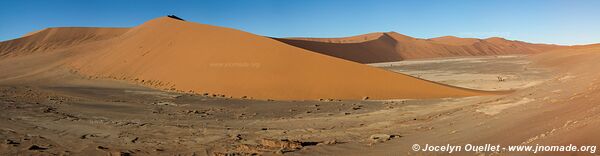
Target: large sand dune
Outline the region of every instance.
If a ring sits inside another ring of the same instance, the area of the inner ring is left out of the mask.
[[[364,97],[375,99],[455,97],[480,95],[484,92],[459,88],[436,83],[312,52],[285,44],[272,39],[232,29],[194,23],[163,17],[146,22],[139,26],[129,29],[75,28],[55,28],[53,35],[45,35],[44,31],[16,40],[4,42],[2,52],[9,54],[30,53],[34,51],[49,51],[57,49],[74,54],[67,58],[66,67],[73,69],[86,76],[119,79],[161,88],[200,93],[222,94],[236,98],[245,97],[263,99],[360,99]]]
[[[411,37],[394,32],[388,32],[384,33],[374,33],[349,37],[339,38],[274,38],[278,40],[291,45],[328,55],[361,63],[372,63],[398,61],[408,59],[428,58],[462,56],[476,56],[493,55],[516,54],[533,54],[556,49],[562,47],[556,45],[538,44],[534,44],[518,41],[513,41],[495,37],[486,39],[465,38],[461,38],[450,36],[428,39],[421,39]]]

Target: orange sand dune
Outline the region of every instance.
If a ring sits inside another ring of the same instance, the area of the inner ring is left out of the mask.
[[[319,54],[284,44],[268,38],[232,29],[200,24],[165,18],[158,18],[130,30],[107,48],[75,59],[72,65],[85,73],[128,79],[147,80],[154,80],[160,82],[159,86],[171,87],[186,91],[190,90],[199,93],[216,93],[236,97],[246,96],[263,99],[316,99],[323,98],[346,99],[359,99],[367,96],[376,99],[405,98],[426,98],[479,95],[480,92],[452,87],[430,82],[407,76]]]
[[[445,44],[449,45],[460,46],[472,45],[480,41],[480,39],[474,38],[461,38],[453,36],[445,36],[441,37],[434,38],[428,39],[436,43]]]
[[[128,30],[128,28],[95,28],[73,27],[65,27],[63,28],[50,28],[26,34],[22,38],[1,42],[0,43],[0,56],[13,56],[27,54],[37,52],[44,52],[82,45],[90,42],[108,39],[119,36]]]
[[[496,55],[511,54],[529,54],[542,52],[552,50],[561,47],[556,45],[534,44],[518,41],[512,41],[501,38],[476,39],[474,38],[461,38],[450,36],[428,39],[422,39],[414,38],[394,32],[387,32],[385,33],[374,33],[343,38],[274,38],[280,41],[294,46],[328,55],[361,63],[371,63],[397,61],[407,59],[428,58],[441,57],[464,56]]]
[[[68,59],[66,66],[90,77],[105,77],[123,80],[161,88],[201,93],[222,94],[238,98],[246,96],[261,99],[311,100],[320,99],[359,99],[366,97],[373,99],[417,98],[459,97],[487,94],[484,92],[459,88],[436,83],[316,53],[282,43],[272,39],[232,29],[188,22],[162,17],[130,29],[105,29],[87,28],[78,32],[69,33],[74,29],[69,28],[62,35],[53,36],[51,40],[35,38],[43,32],[19,39],[17,45],[12,45],[14,41],[2,42],[2,46],[16,49],[2,52],[20,53],[22,51],[29,52],[39,46],[49,49],[55,48],[57,42],[61,46],[69,46],[60,41],[74,41],[66,43],[73,44],[82,39],[72,34],[85,34],[86,38],[108,38],[113,35],[122,34],[100,42],[92,42],[63,51],[74,53]]]

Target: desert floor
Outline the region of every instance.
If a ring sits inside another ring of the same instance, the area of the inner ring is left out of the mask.
[[[113,80],[89,80],[66,71],[52,73],[62,73],[58,81],[55,75],[47,79],[27,80],[32,75],[16,77],[12,75],[0,76],[0,146],[0,155],[28,154],[80,154],[93,155],[122,154],[145,155],[170,155],[174,154],[193,155],[245,154],[324,155],[423,155],[446,154],[442,152],[432,152],[414,151],[410,148],[415,144],[446,145],[483,144],[518,145],[561,145],[565,144],[588,145],[598,145],[599,135],[592,135],[600,124],[597,118],[600,111],[595,104],[596,79],[593,73],[580,74],[555,67],[547,67],[534,62],[531,56],[512,55],[504,56],[470,57],[418,60],[373,64],[372,66],[403,73],[429,80],[468,88],[486,90],[513,90],[502,95],[439,99],[410,99],[350,101],[271,101],[234,99],[204,95],[174,93],[151,89]],[[456,154],[501,154],[505,152],[459,152]],[[591,154],[588,152],[562,152],[561,154]],[[510,154],[531,154],[523,152]]]

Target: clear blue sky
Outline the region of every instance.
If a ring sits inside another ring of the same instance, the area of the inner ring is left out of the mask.
[[[189,21],[234,28],[265,36],[286,37],[304,36],[309,37],[341,37],[373,32],[381,32],[394,31],[414,37],[428,38],[448,35],[483,38],[494,36],[539,43],[574,44],[600,43],[600,1],[596,0],[433,0],[417,0],[411,1],[391,0],[387,1],[330,0],[243,0],[187,1],[165,0],[160,1],[146,0],[72,0],[38,0],[2,0],[0,4],[0,40],[7,40],[17,38],[25,33],[49,27],[75,26],[132,27],[154,18],[168,14],[175,14]]]

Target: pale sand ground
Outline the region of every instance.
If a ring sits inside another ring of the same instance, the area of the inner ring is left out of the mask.
[[[503,56],[466,57],[458,58],[435,59],[419,60],[415,60],[395,62],[370,64],[371,65],[425,79],[461,87],[482,90],[512,90],[530,87],[544,82],[549,79],[549,71],[541,68],[529,66],[531,62],[527,60],[526,55],[507,55]],[[505,81],[499,81],[499,78],[503,79]]]
[[[403,99],[375,101],[276,101],[242,100],[165,92],[109,80],[89,80],[70,75],[68,71],[49,73],[63,73],[61,80],[52,80],[57,75],[35,75],[43,80],[11,79],[14,75],[0,77],[0,107],[0,138],[5,142],[0,145],[0,155],[28,154],[81,154],[92,155],[121,154],[125,153],[141,155],[207,155],[227,153],[247,154],[258,153],[270,155],[280,152],[286,155],[428,155],[444,153],[415,152],[409,149],[414,144],[481,144],[485,143],[509,145],[530,144],[598,144],[596,135],[588,135],[600,124],[595,118],[600,111],[587,97],[597,97],[591,93],[596,85],[587,84],[595,81],[594,77],[542,68],[530,64],[529,57],[520,56],[450,59],[446,60],[401,62],[393,67],[384,67],[410,74],[418,73],[421,77],[466,87],[493,90],[497,89],[522,88],[506,95],[420,100]],[[515,75],[501,82],[497,81],[496,75]],[[370,136],[385,137],[378,141]],[[470,152],[457,154],[474,155]],[[530,153],[510,153],[525,155]],[[541,85],[528,85],[534,82]],[[287,139],[295,141],[281,141]]]
[[[516,90],[526,88],[540,84],[550,79],[550,71],[542,68],[529,66],[532,62],[527,59],[527,55],[504,55],[500,56],[465,57],[415,60],[370,64],[371,66],[378,67],[393,71],[407,74],[429,80],[466,88],[482,90]],[[503,100],[492,102],[490,107],[480,109],[476,110],[485,114],[492,115],[499,114],[502,110],[535,101],[534,99],[524,98],[523,99]],[[573,77],[563,77],[558,80],[568,79]]]

